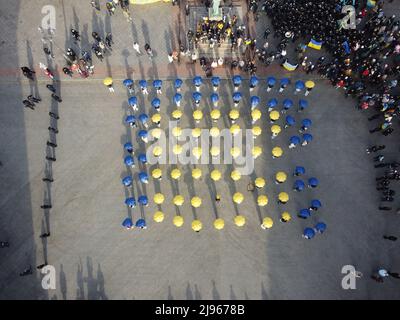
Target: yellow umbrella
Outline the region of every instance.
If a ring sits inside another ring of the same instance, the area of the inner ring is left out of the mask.
[[[152,172],[152,177],[156,179],[158,179],[162,177],[162,170],[159,168],[155,168]]]
[[[306,88],[310,89],[314,88],[315,84],[315,82],[310,80],[306,81],[305,84]]]
[[[244,199],[244,197],[242,193],[238,192],[236,192],[233,196],[233,201],[238,204],[242,203]]]
[[[241,129],[239,125],[235,124],[233,124],[230,128],[230,130],[231,134],[235,136],[236,135],[240,132]]]
[[[278,198],[280,202],[285,203],[288,201],[289,201],[289,195],[285,192],[281,192],[280,194],[279,192]]]
[[[212,180],[216,181],[220,180],[222,175],[220,171],[216,169],[214,170],[210,173],[210,175]]]
[[[262,131],[262,129],[258,126],[254,126],[252,129],[252,134],[256,137],[260,135],[261,135]]]
[[[233,147],[232,149],[231,147],[230,153],[233,158],[237,158],[241,153],[241,149],[238,147]]]
[[[195,198],[194,196],[191,200],[191,205],[196,208],[200,207],[202,203],[202,201],[200,197],[195,196]]]
[[[215,229],[220,230],[222,230],[224,227],[225,223],[223,219],[219,218],[215,220],[213,224],[214,224]]]
[[[238,170],[234,170],[231,172],[231,176],[232,180],[236,181],[240,180],[241,176],[241,174]]]
[[[176,195],[173,199],[173,201],[174,205],[178,206],[182,206],[184,202],[184,199],[182,195]]]
[[[182,146],[177,144],[178,145],[174,145],[172,150],[175,155],[178,155],[182,153],[183,149],[183,147]]]
[[[259,197],[258,195],[257,202],[258,206],[266,206],[268,203],[268,197],[265,195],[260,195]]]
[[[220,153],[220,148],[215,146],[212,146],[210,149],[210,153],[213,157],[217,157]]]
[[[151,134],[154,138],[159,139],[162,133],[162,130],[159,128],[156,128],[152,129],[150,133],[151,133]]]
[[[151,118],[152,122],[155,123],[159,123],[161,121],[161,117],[160,113],[155,113]]]
[[[281,127],[278,125],[272,125],[271,127],[271,131],[273,134],[278,135],[281,131]]]
[[[109,86],[113,84],[113,81],[111,77],[107,77],[103,80],[103,84],[107,86]]]
[[[161,156],[162,152],[163,151],[161,146],[155,146],[153,150],[153,155],[157,157]]]
[[[279,119],[280,117],[280,115],[278,111],[274,110],[270,112],[270,119],[273,121],[275,121]]]
[[[178,169],[176,168],[172,170],[171,173],[171,178],[175,179],[176,180],[180,178],[181,176],[181,171]]]
[[[245,217],[241,215],[237,215],[234,219],[234,222],[236,226],[241,227],[245,225],[246,221]]]
[[[183,217],[176,215],[173,219],[173,223],[176,227],[180,227],[184,224],[184,220]]]
[[[154,221],[159,223],[163,221],[164,219],[164,214],[160,211],[158,211],[154,214],[153,219]]]
[[[240,114],[238,110],[237,109],[234,109],[230,110],[229,114],[229,118],[232,120],[237,120],[239,118]]]
[[[255,159],[262,154],[262,148],[259,146],[254,146],[252,150],[252,154],[254,158]]]
[[[183,114],[181,110],[177,109],[172,112],[172,116],[175,120],[179,120],[182,116],[182,114]]]
[[[200,147],[194,147],[192,151],[194,156],[198,159],[201,157],[202,153],[202,148]]]
[[[193,116],[194,120],[199,121],[203,118],[203,112],[200,110],[196,110],[193,112]]]
[[[212,127],[210,130],[210,136],[216,138],[214,137],[218,137],[220,135],[220,131],[219,128],[215,127]]]
[[[210,115],[212,119],[213,120],[215,121],[219,119],[221,115],[221,114],[220,110],[216,109],[213,109],[210,114]]]
[[[165,199],[164,195],[160,193],[156,193],[154,196],[153,200],[155,201],[153,202],[159,205],[163,203]]]
[[[198,128],[194,128],[193,130],[192,128],[192,136],[196,138],[200,137],[202,129]]]
[[[198,179],[202,176],[202,172],[201,169],[197,168],[194,168],[192,171],[192,176],[194,179]]]
[[[279,147],[275,147],[272,149],[272,153],[273,157],[277,158],[282,156],[283,152],[283,150]]]
[[[199,232],[202,228],[202,224],[200,220],[196,220],[192,221],[192,229],[197,232]]]
[[[264,187],[266,183],[264,178],[260,177],[256,178],[255,182],[255,186],[258,188],[262,188]]]
[[[263,220],[261,227],[264,229],[267,229],[272,228],[273,224],[273,220],[269,217],[265,217]]]
[[[258,109],[253,109],[251,113],[252,120],[255,121],[260,119],[262,114],[261,115],[261,111]]]
[[[276,175],[276,181],[280,183],[281,183],[285,182],[287,178],[287,174],[285,172],[279,171],[281,172],[277,172]]]
[[[182,133],[182,129],[179,127],[174,127],[172,130],[172,135],[175,137],[179,137]]]
[[[281,215],[281,219],[286,221],[290,221],[291,219],[291,215],[287,212],[283,212]]]

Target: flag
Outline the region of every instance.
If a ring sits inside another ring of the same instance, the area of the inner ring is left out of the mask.
[[[313,39],[311,39],[308,45],[308,47],[318,50],[321,50],[322,44],[322,42],[319,42]]]
[[[376,0],[368,0],[367,3],[367,7],[371,8],[376,6]]]
[[[293,71],[297,69],[298,65],[299,64],[293,65],[288,62],[289,61],[284,61],[286,62],[282,65],[286,70],[291,71]]]

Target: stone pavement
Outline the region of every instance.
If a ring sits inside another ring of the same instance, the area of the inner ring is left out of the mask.
[[[367,277],[378,265],[398,270],[400,266],[396,253],[397,244],[386,242],[380,238],[385,233],[396,233],[400,225],[394,216],[376,211],[378,198],[374,185],[375,174],[370,157],[365,154],[365,147],[376,142],[396,145],[391,140],[365,135],[370,126],[364,114],[353,109],[354,102],[343,97],[342,93],[321,81],[309,97],[310,109],[304,114],[315,122],[312,130],[315,140],[304,149],[288,150],[286,144],[294,129],[286,131],[272,143],[269,136],[265,110],[261,122],[264,131],[260,141],[266,153],[256,161],[255,175],[267,178],[265,192],[270,198],[270,204],[258,212],[253,195],[246,190],[251,177],[245,177],[233,184],[227,175],[214,185],[223,198],[217,209],[213,207],[212,190],[203,186],[210,181],[205,177],[193,183],[188,166],[182,168],[184,175],[177,187],[187,200],[181,211],[186,223],[180,230],[171,224],[175,209],[170,203],[175,188],[165,176],[159,185],[150,181],[145,190],[140,185],[134,188],[151,196],[159,189],[166,195],[166,202],[161,206],[167,218],[162,224],[155,224],[150,218],[157,208],[153,203],[144,211],[149,225],[147,230],[126,231],[119,225],[128,213],[124,203],[124,189],[120,181],[125,171],[122,146],[129,131],[122,122],[127,111],[127,92],[117,80],[113,96],[102,86],[100,72],[94,79],[59,82],[63,102],[59,106],[59,133],[57,140],[56,161],[53,166],[54,182],[48,191],[41,180],[45,170],[45,153],[49,122],[48,111],[56,106],[51,101],[44,77],[31,89],[27,81],[13,78],[11,73],[2,73],[0,103],[1,132],[0,203],[0,234],[12,243],[10,249],[2,249],[0,260],[0,298],[5,299],[293,299],[400,299],[398,284],[394,279],[378,285]],[[5,24],[4,43],[0,48],[2,66],[14,70],[31,60],[36,64],[43,59],[39,34],[35,29],[41,18],[29,16],[28,12],[39,12],[44,2],[15,1],[11,6],[10,25]],[[164,79],[174,76],[165,66],[167,58],[158,54],[153,64],[144,57],[135,59],[130,45],[135,36],[128,41],[119,33],[113,54],[109,59],[109,71],[115,79],[124,78],[126,70],[138,70],[136,80],[141,76],[141,64],[145,78],[152,78],[156,73]],[[319,178],[321,184],[318,189],[299,194],[291,192],[292,177],[284,186],[275,186],[273,177],[277,170],[290,171],[297,164],[303,164],[309,173]],[[157,11],[160,24],[173,24],[174,8],[162,3],[134,8],[137,31],[146,24],[149,29]],[[57,291],[41,290],[39,273],[22,279],[17,275],[28,263],[33,266],[43,263],[44,256],[57,270]],[[73,24],[71,15],[75,6],[80,26],[92,25],[91,11],[80,2],[71,0],[58,20],[62,25],[64,16],[68,17],[66,25]],[[340,269],[347,264],[354,264],[366,277],[357,282],[357,290],[342,290]],[[314,196],[319,197],[325,206],[310,222],[295,218],[295,211],[303,207]],[[287,206],[294,219],[288,224],[280,224],[278,218],[281,210],[274,201],[280,188],[289,191],[291,199]],[[199,234],[189,229],[193,213],[187,201],[194,193],[202,197],[204,204],[197,212],[205,227]],[[245,202],[237,208],[249,219],[243,229],[236,228],[232,221],[236,209],[228,197],[236,190],[245,194]],[[300,237],[303,228],[319,219],[327,223],[328,229],[325,234],[308,242]],[[38,90],[43,100],[35,111],[23,109],[20,102],[31,90]],[[192,88],[189,78],[185,83],[182,127],[190,125],[190,92]],[[171,111],[172,81],[165,81],[162,102],[163,122]],[[224,119],[218,125],[224,128],[232,88],[230,82],[223,81],[221,91]],[[167,43],[162,32],[150,34],[150,42],[156,51],[166,50]],[[275,143],[286,147],[283,159],[272,160],[268,154]],[[271,216],[276,224],[266,232],[259,227],[259,214]],[[225,230],[217,231],[212,226],[216,209],[226,222]],[[48,217],[44,216],[40,206],[51,195],[53,207]],[[51,238],[42,242],[37,236],[46,229],[46,219],[50,226]],[[126,21],[116,15],[111,20],[113,30],[126,25]],[[243,103],[241,125],[249,124],[249,115]],[[260,89],[262,104],[277,93],[267,93]],[[149,110],[151,96],[144,100],[140,97],[141,106]],[[121,51],[129,50],[126,67]],[[57,33],[57,45],[66,41]],[[203,174],[210,172],[210,166],[203,166]],[[134,209],[133,218],[140,216],[140,210]],[[209,126],[209,120],[200,123],[204,128]],[[209,96],[210,85],[202,94]],[[294,78],[304,77],[301,73],[295,73]],[[202,104],[203,110],[208,110],[210,105]],[[289,90],[286,96],[296,99]],[[28,48],[26,41],[32,31]]]

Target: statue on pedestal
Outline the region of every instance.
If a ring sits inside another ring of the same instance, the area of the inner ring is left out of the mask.
[[[222,20],[222,9],[220,8],[220,4],[221,0],[213,0],[213,3],[212,8],[209,9],[209,19],[212,20]]]

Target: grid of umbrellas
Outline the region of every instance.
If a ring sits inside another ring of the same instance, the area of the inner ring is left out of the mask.
[[[261,108],[265,108],[269,116],[271,140],[273,140],[284,130],[297,124],[295,117],[291,111],[295,110],[300,114],[310,106],[306,99],[316,84],[312,80],[307,81],[297,80],[294,84],[294,94],[300,96],[297,105],[290,99],[283,99],[280,107],[278,98],[270,98],[263,107],[260,96],[251,95],[250,101],[252,132],[255,142],[264,130],[258,123],[262,116]],[[137,81],[141,94],[145,96],[149,94],[148,90],[152,87],[156,92],[156,97],[151,100],[151,116],[145,112],[138,115],[138,100],[132,79],[124,79],[123,84],[128,90],[128,103],[131,111],[125,118],[125,122],[146,146],[149,142],[149,136],[156,141],[162,136],[161,123],[162,117],[160,112],[163,81],[159,80],[148,81],[144,80]],[[135,180],[131,172],[138,160],[141,167],[136,179],[142,184],[148,184],[150,179],[161,180],[164,174],[160,164],[150,171],[147,167],[148,161],[146,151],[136,154],[133,142],[128,139],[124,145],[124,162],[129,172],[121,180],[126,189],[126,196],[125,203],[130,209],[147,207],[152,200],[159,208],[165,201],[165,195],[157,191],[150,200],[146,194],[138,195],[137,200],[133,194],[133,184]],[[240,134],[242,129],[237,122],[241,116],[241,110],[240,106],[243,96],[241,90],[244,80],[239,74],[231,78],[234,89],[232,96],[232,107],[228,114],[230,125],[229,131],[232,136]],[[179,138],[182,132],[179,122],[184,114],[181,104],[183,99],[182,92],[183,80],[178,78],[174,80],[175,93],[172,97],[175,108],[169,115],[169,120],[174,120],[178,124],[172,128],[172,134],[175,138]],[[271,76],[265,80],[261,80],[256,76],[252,76],[249,80],[250,95],[264,81],[267,92],[276,91],[282,94],[291,84],[291,80],[287,78],[277,79]],[[309,129],[313,126],[310,118],[303,118],[299,127],[299,134],[291,136],[287,144],[288,149],[307,146],[314,139]],[[194,91],[192,92],[193,108],[192,117],[196,124],[200,124],[206,113],[199,106],[204,98],[201,92],[205,82],[200,76],[195,76],[193,80]],[[213,89],[209,97],[212,108],[208,113],[213,123],[217,124],[221,117],[219,89],[221,81],[220,77],[211,77],[211,84]],[[301,178],[305,176],[306,168],[298,166],[290,173],[296,177],[293,187],[293,192],[301,192],[307,188],[316,189],[319,184],[317,177],[310,177],[304,182]],[[193,208],[202,207],[203,199],[197,195],[186,200],[182,194],[175,194],[172,199],[173,206],[180,207],[188,200]],[[135,228],[146,229],[147,224],[143,209],[141,216],[135,223],[130,216],[125,218],[122,223],[123,227],[130,230]],[[297,216],[302,219],[306,219],[323,206],[319,199],[313,199],[308,207],[298,211]],[[318,222],[315,226],[304,228],[303,237],[310,240],[317,234],[322,234],[326,229],[326,223]],[[266,186],[266,178],[258,177],[249,184],[250,188],[261,190]],[[271,159],[277,159],[282,157],[284,153],[282,146],[272,146],[271,151]],[[170,169],[168,179],[179,181],[183,175],[179,168]],[[278,185],[286,182],[288,173],[280,171],[275,173],[275,183]],[[234,225],[240,228],[244,227],[246,223],[246,217],[238,213],[233,220]],[[244,200],[245,196],[240,192],[236,192],[230,196],[234,204],[239,206]],[[261,225],[261,229],[269,229],[273,227],[275,221],[270,217],[263,217]],[[264,207],[268,205],[269,199],[267,195],[262,194],[257,196],[256,202],[259,207]],[[182,227],[185,222],[184,216],[177,213],[172,220],[173,224],[178,228]],[[264,153],[263,148],[255,143],[252,149],[252,156],[255,160]],[[217,216],[213,223],[214,229],[221,230],[225,228],[225,220]],[[198,233],[203,227],[203,222],[196,218],[191,221],[191,228]],[[153,216],[153,222],[160,223],[165,220],[165,213],[158,209]],[[289,201],[290,197],[287,192],[279,192],[277,202],[283,205]],[[219,170],[215,169],[210,172],[210,178],[215,182],[220,180],[224,174]],[[198,166],[191,170],[192,179],[197,180],[203,176],[203,171]],[[240,170],[233,169],[229,176],[233,181],[239,181],[242,177]],[[210,136],[216,138],[220,135],[220,129],[216,125],[209,128]],[[194,157],[200,159],[203,153],[202,147],[198,146],[191,149]],[[280,215],[280,221],[286,223],[293,218],[287,210]],[[202,128],[196,127],[190,130],[193,137],[198,140],[202,133]],[[159,157],[165,152],[161,146],[155,146],[152,150],[153,156]],[[233,160],[241,154],[241,150],[237,147],[231,147],[230,152]],[[220,147],[211,146],[209,150],[212,157],[220,156]],[[176,155],[183,153],[183,147],[177,143],[172,148],[172,152]],[[220,200],[220,196],[216,193],[215,198],[216,203]]]

